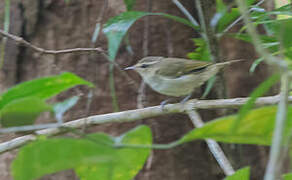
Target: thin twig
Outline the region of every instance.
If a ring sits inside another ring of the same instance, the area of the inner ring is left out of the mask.
[[[228,108],[238,108],[245,104],[249,98],[236,98],[232,99],[206,100],[191,100],[185,103],[185,105],[179,103],[177,104],[167,104],[162,111],[161,106],[149,107],[142,109],[131,110],[120,112],[106,114],[91,116],[72,121],[65,123],[59,128],[52,128],[36,131],[34,135],[28,135],[17,138],[0,144],[0,153],[22,146],[27,143],[31,141],[36,139],[36,135],[40,135],[53,136],[62,133],[62,127],[77,128],[83,128],[85,121],[88,126],[92,126],[98,124],[110,123],[119,122],[128,122],[133,121],[169,114],[182,113],[186,113],[186,107],[191,107],[195,109],[205,109]],[[280,100],[280,96],[279,95],[275,96],[263,97],[256,99],[255,106],[273,105],[278,103]],[[292,103],[292,96],[290,96],[288,100]]]
[[[243,19],[243,16],[241,16],[239,17],[224,29],[221,35],[226,33],[227,32],[241,20]],[[255,6],[258,6],[262,4],[265,0],[262,0],[258,2]],[[252,11],[252,8],[251,8],[247,11],[250,12]]]
[[[100,34],[102,30],[102,23],[104,15],[108,7],[108,0],[104,0],[103,5],[103,6],[100,10],[100,12],[96,22],[96,27],[94,28],[98,28],[98,31],[96,35],[95,34],[96,39],[92,39],[93,43],[94,42],[98,41],[98,39],[100,36]]]
[[[216,38],[216,36],[214,36],[213,30],[209,27],[208,23],[205,18],[207,17],[204,14],[201,2],[203,0],[195,0],[199,18],[201,26],[203,33],[202,32],[203,37],[205,40],[207,44],[207,46],[209,50],[211,59],[213,62],[217,62],[218,61],[217,57],[218,55],[218,51],[216,46],[218,45],[214,44],[213,46],[212,39]]]
[[[19,44],[31,48],[36,51],[43,54],[51,54],[53,55],[70,53],[85,52],[97,52],[102,54],[108,61],[109,62],[114,64],[114,65],[129,82],[135,86],[135,90],[136,89],[138,88],[138,84],[129,77],[127,73],[125,73],[115,61],[112,61],[108,59],[108,57],[103,49],[98,47],[99,48],[77,48],[61,50],[47,50],[36,46],[23,39],[22,37],[16,36],[6,32],[0,29],[0,34],[1,34],[5,37],[6,37],[15,41]]]
[[[282,145],[283,139],[283,135],[285,124],[287,117],[288,95],[289,97],[289,76],[287,72],[282,75],[281,84],[280,101],[279,101],[277,113],[276,118],[274,134],[273,136],[271,149],[269,157],[269,159],[264,178],[266,180],[270,180],[279,179],[280,171],[282,166],[283,160],[281,160]]]
[[[47,50],[36,46],[23,39],[22,37],[16,36],[6,32],[1,29],[0,30],[0,34],[4,36],[15,41],[19,44],[24,46],[27,47],[31,48],[36,51],[43,54],[50,54],[54,55],[61,54],[72,53],[89,52],[96,52],[101,53],[105,51],[101,48],[75,48],[71,49],[57,50]]]
[[[210,150],[214,157],[217,161],[219,165],[224,172],[226,176],[230,176],[231,175],[235,172],[231,164],[225,155],[223,151],[217,142],[211,139],[206,139],[206,142]],[[204,124],[199,114],[191,107],[188,111],[187,115],[188,114],[191,120],[195,127],[199,128],[203,126]]]
[[[177,0],[172,0],[172,1],[182,12],[189,20],[193,25],[198,26],[199,26],[199,24],[193,17],[185,7]]]

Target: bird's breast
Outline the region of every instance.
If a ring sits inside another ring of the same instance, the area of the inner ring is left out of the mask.
[[[165,95],[178,97],[187,95],[191,93],[194,89],[196,87],[201,85],[202,83],[195,82],[192,77],[193,76],[185,76],[178,78],[174,78],[154,77],[148,79],[144,79],[145,82],[154,90],[160,93]]]

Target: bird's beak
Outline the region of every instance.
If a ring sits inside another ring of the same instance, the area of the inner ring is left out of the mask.
[[[131,66],[124,69],[125,70],[133,70],[137,67],[133,66]]]

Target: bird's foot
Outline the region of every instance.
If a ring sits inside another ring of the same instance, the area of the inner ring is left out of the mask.
[[[184,99],[183,99],[179,102],[182,104],[184,104],[191,98],[192,94],[187,95]]]
[[[167,99],[161,102],[160,104],[160,108],[163,110],[166,110],[164,109],[166,104],[167,104],[174,99],[171,98],[169,99]]]

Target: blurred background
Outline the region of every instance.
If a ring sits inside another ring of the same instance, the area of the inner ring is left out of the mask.
[[[9,32],[22,38],[41,48],[54,50],[87,47],[100,47],[107,51],[107,41],[105,35],[101,33],[96,42],[92,43],[92,37],[97,23],[105,23],[109,18],[126,11],[126,6],[122,0],[24,0],[11,0]],[[29,48],[18,46],[13,40],[8,40],[6,45],[4,62],[3,67],[0,71],[0,93],[20,82],[68,71],[74,73],[96,85],[92,95],[92,102],[88,105],[88,89],[81,87],[74,88],[56,97],[53,101],[62,100],[75,94],[81,95],[81,99],[77,105],[66,114],[65,120],[68,121],[92,115],[114,112],[110,83],[109,61],[100,53],[73,53],[54,55],[41,54]],[[145,56],[159,56],[188,58],[187,54],[194,51],[196,47],[192,39],[200,36],[193,29],[175,21],[158,16],[147,16],[137,21],[131,28],[127,36],[127,40],[122,43],[115,60],[116,65],[113,72],[116,101],[120,111],[134,109],[141,107],[157,105],[168,97],[156,93],[147,86],[141,88],[141,79],[135,72],[126,72],[131,81],[124,75],[123,68],[132,65]],[[150,179],[155,180],[164,179],[173,180],[204,179],[212,180],[224,178],[224,174],[209,151],[205,141],[194,141],[169,150],[154,150],[151,156],[142,170],[135,179],[140,180]],[[227,36],[220,39],[218,43],[218,50],[223,61],[234,59],[245,59],[243,63],[232,65],[224,70],[223,77],[226,87],[225,91],[226,97],[247,97],[253,89],[269,75],[271,71],[266,65],[260,64],[253,74],[249,73],[250,66],[257,57],[253,47],[247,43]],[[151,119],[147,119],[131,123],[109,124],[87,128],[85,132],[105,132],[114,135],[118,135],[140,124],[146,124],[151,127],[154,138],[154,143],[167,143],[178,139],[184,134],[194,128],[188,117],[184,115],[169,115]],[[223,148],[235,169],[249,164],[252,168],[252,179],[258,179],[263,176],[268,154],[266,147],[252,145],[229,145],[223,144]],[[185,17],[174,3],[168,0],[137,0],[133,8],[136,11],[163,12],[181,17]],[[10,164],[17,150],[0,154],[0,180],[7,180],[12,179],[9,173]],[[44,180],[78,179],[72,171],[66,171],[43,177]],[[190,0],[180,1],[194,17],[198,18],[194,1]],[[204,121],[213,119],[219,115],[215,110],[205,110],[200,112]],[[212,13],[216,10],[215,1],[207,0],[208,4],[203,7]],[[0,4],[0,24],[3,28],[5,4],[4,0]],[[206,99],[217,99],[216,84]],[[52,121],[47,113],[37,120],[42,123],[47,123]],[[3,142],[18,135],[13,134],[1,135],[0,141]],[[199,98],[204,91],[205,85],[194,93],[194,98]],[[236,32],[243,24],[239,23],[230,29],[230,32]],[[267,2],[262,5],[269,8],[273,6]],[[224,1],[228,3],[232,5],[232,1]]]

